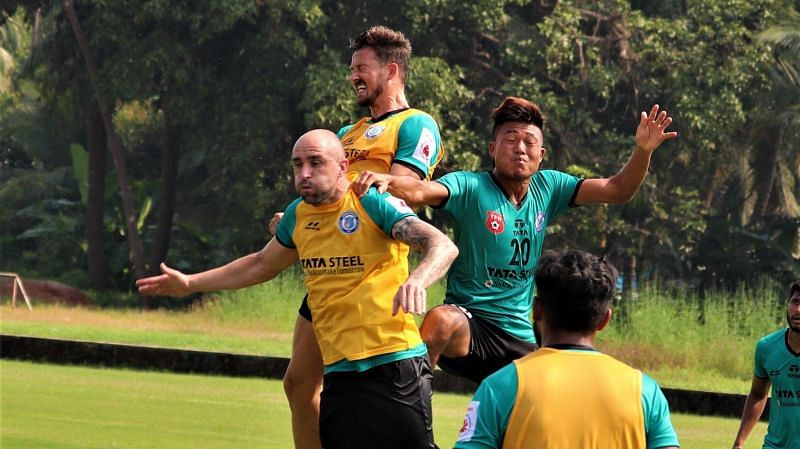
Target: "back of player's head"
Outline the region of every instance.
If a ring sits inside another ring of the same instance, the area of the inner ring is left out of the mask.
[[[509,122],[516,122],[532,124],[536,126],[543,132],[546,120],[539,106],[525,99],[517,97],[506,97],[497,108],[494,109],[491,116],[494,121],[494,125],[492,133],[494,137],[498,128],[503,124]]]
[[[617,271],[612,264],[587,252],[573,250],[564,252],[547,251],[540,257],[535,273],[537,299],[542,307],[546,324],[552,328],[576,332],[590,332],[596,330],[602,321],[615,292]]]
[[[405,79],[407,74],[412,51],[412,47],[410,42],[403,33],[391,29],[383,26],[373,26],[355,38],[350,41],[350,49],[354,52],[366,48],[372,48],[375,52],[378,59],[384,64],[393,63],[397,64],[402,75],[402,79]]]

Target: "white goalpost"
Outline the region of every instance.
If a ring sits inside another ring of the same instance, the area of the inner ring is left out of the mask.
[[[12,278],[12,307],[16,307],[16,302],[18,291],[20,291],[29,309],[32,310],[32,306],[29,298],[26,292],[21,278],[18,274],[14,273],[4,272],[0,272],[0,277],[8,277]]]

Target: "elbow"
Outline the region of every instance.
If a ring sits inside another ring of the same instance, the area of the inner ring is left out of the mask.
[[[459,251],[457,247],[453,242],[448,239],[448,256],[450,264],[458,257],[459,253]]]

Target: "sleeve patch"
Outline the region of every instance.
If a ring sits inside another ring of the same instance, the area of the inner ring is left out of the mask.
[[[430,167],[432,159],[436,150],[436,141],[432,132],[426,128],[422,128],[419,139],[412,157],[423,164],[427,167]]]
[[[477,412],[480,402],[478,401],[471,401],[466,413],[466,415],[462,426],[459,432],[458,442],[470,441],[475,432],[478,416]]]
[[[399,198],[392,196],[386,196],[386,202],[392,206],[397,212],[402,213],[413,213],[413,210],[407,205],[405,201]]]

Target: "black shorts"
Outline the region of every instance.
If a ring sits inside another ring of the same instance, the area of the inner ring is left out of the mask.
[[[459,358],[449,358],[441,355],[437,365],[444,371],[458,376],[467,378],[478,383],[507,364],[538,349],[538,345],[518,338],[509,334],[487,320],[479,317],[463,307],[452,305],[462,311],[468,320],[470,332],[470,350],[467,356]]]
[[[362,372],[335,372],[324,375],[323,388],[320,407],[320,435],[322,446],[327,449],[376,449],[381,448],[394,449],[435,449],[432,428],[431,390],[432,372],[427,355],[381,365]]]
[[[310,322],[313,322],[310,309],[308,305],[308,293],[306,293],[298,310],[298,314]]]

